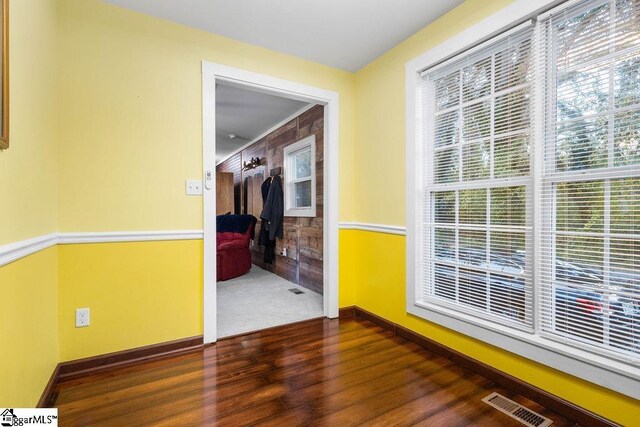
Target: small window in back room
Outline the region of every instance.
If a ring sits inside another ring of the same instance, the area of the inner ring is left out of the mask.
[[[315,141],[315,135],[312,135],[284,148],[285,182],[285,216],[298,217],[316,217],[316,202],[315,198],[316,192]]]

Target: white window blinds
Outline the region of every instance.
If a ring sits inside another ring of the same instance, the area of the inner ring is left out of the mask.
[[[422,297],[425,302],[447,306],[524,329],[532,329],[531,232],[531,171],[530,150],[532,138],[532,27],[527,27],[483,46],[474,53],[423,75],[423,110],[426,114],[424,161],[424,203],[422,215],[422,240],[426,246],[423,253]]]
[[[444,307],[444,313],[483,319],[484,325],[508,326],[530,333],[533,342],[560,343],[640,366],[640,0],[587,0],[571,2],[537,18],[537,22],[522,26],[423,72],[420,90],[422,120],[417,183],[421,208],[416,214],[418,273],[414,304],[423,307]]]
[[[544,86],[544,132],[539,142],[544,145],[544,163],[542,180],[541,269],[540,281],[541,297],[540,324],[544,335],[571,345],[598,350],[638,363],[640,352],[640,0],[610,0],[581,2],[545,18],[540,23],[544,41],[541,45],[541,82]]]

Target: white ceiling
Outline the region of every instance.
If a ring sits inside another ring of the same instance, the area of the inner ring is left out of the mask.
[[[239,148],[263,134],[277,124],[308,106],[307,103],[221,84],[217,84],[216,89],[216,162],[223,160]],[[230,138],[228,134],[236,134],[235,138]]]
[[[103,0],[110,3],[189,26],[327,65],[354,72],[361,68],[400,42],[463,2],[463,0],[255,0]]]

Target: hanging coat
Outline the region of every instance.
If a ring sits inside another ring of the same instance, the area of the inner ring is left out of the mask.
[[[269,240],[273,240],[283,237],[283,227],[284,205],[282,182],[280,175],[276,175],[272,179],[267,198],[260,216],[263,219],[268,222]]]

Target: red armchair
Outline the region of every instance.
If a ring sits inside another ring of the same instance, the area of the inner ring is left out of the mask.
[[[217,280],[222,281],[237,277],[245,274],[251,269],[252,261],[251,253],[249,248],[250,240],[254,238],[255,233],[256,217],[249,215],[219,215],[217,218]]]

